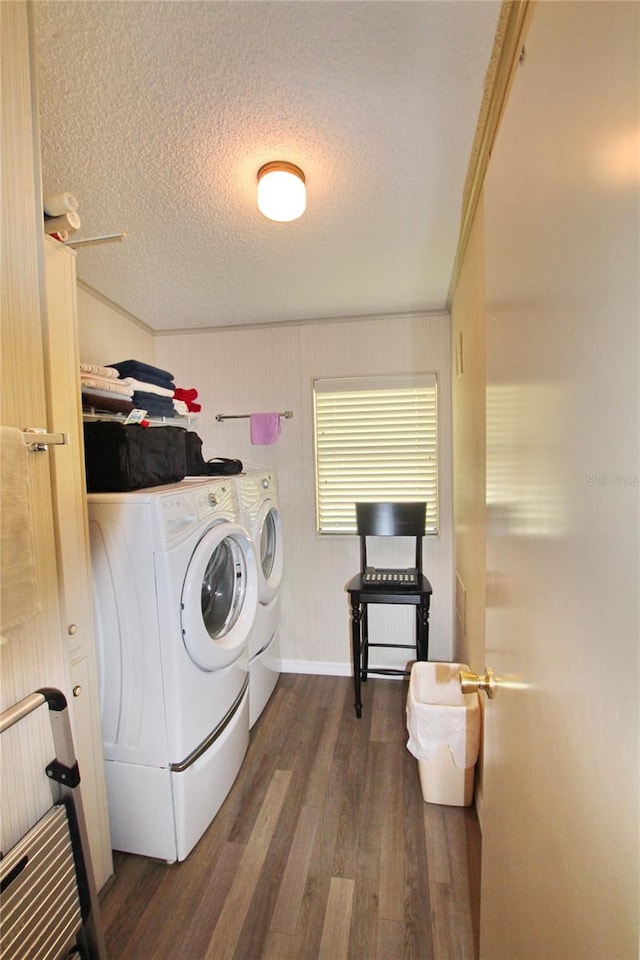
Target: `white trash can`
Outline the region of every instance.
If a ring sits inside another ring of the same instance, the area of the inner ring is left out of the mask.
[[[431,803],[459,806],[467,806],[472,802],[475,766],[479,751],[481,718],[478,693],[462,694],[458,675],[461,670],[470,670],[466,664],[417,660],[412,667],[407,702],[408,750],[417,760],[423,799]]]

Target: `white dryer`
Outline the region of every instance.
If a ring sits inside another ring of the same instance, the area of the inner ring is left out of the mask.
[[[280,672],[279,630],[280,626],[280,589],[283,571],[283,542],[275,472],[263,467],[255,467],[236,477],[241,521],[250,532],[258,562],[258,584],[259,600],[255,626],[249,644],[250,698],[250,727],[254,724],[262,712],[275,688]]]
[[[112,839],[115,849],[173,861],[185,858],[207,828],[223,802],[241,766],[249,741],[248,644],[258,608],[258,567],[249,532],[237,522],[237,493],[232,480],[206,478],[126,493],[90,494],[88,500],[106,777]]]

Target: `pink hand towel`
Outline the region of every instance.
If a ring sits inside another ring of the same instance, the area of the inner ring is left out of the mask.
[[[254,445],[266,445],[273,444],[280,434],[281,428],[280,415],[277,413],[254,413],[250,415],[250,421],[251,443]]]

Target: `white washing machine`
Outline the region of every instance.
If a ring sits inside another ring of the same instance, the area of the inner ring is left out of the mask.
[[[113,848],[172,861],[184,859],[203,834],[223,802],[241,766],[249,741],[248,644],[258,609],[258,567],[249,532],[237,522],[237,493],[232,479],[201,479],[126,493],[89,494],[88,501],[106,778]]]
[[[258,562],[258,586],[259,600],[255,626],[249,644],[250,696],[250,727],[254,724],[262,712],[275,688],[280,672],[279,628],[280,624],[280,588],[283,570],[283,543],[275,473],[267,468],[255,467],[236,477],[241,521],[250,532]]]

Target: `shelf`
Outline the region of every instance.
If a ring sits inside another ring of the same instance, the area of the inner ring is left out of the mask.
[[[152,426],[177,426],[187,428],[197,423],[198,418],[194,416],[182,416],[178,415],[174,417],[145,417],[145,422]],[[95,410],[95,408],[83,408],[82,415],[84,421],[110,421],[125,422],[127,418],[127,414]]]

